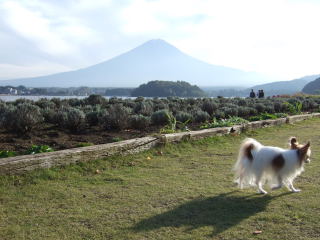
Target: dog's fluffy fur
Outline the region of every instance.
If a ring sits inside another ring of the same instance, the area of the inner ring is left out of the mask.
[[[281,188],[284,185],[293,192],[299,192],[299,189],[294,188],[293,182],[296,177],[301,174],[304,169],[304,163],[309,162],[311,153],[310,146],[310,142],[304,145],[299,144],[294,136],[293,137],[289,139],[290,149],[284,149],[276,147],[262,145],[257,141],[251,138],[245,139],[240,148],[238,159],[234,167],[236,181],[239,185],[240,188],[251,186],[257,186],[260,193],[266,194],[267,193],[263,188],[263,184],[267,182],[273,189]]]

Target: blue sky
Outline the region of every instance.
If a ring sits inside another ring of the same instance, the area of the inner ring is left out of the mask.
[[[212,64],[221,65],[241,69],[247,71],[256,71],[273,77],[280,80],[289,80],[303,76],[320,73],[318,56],[320,55],[320,32],[318,28],[320,21],[320,1],[310,0],[173,0],[28,0],[0,0],[0,80],[5,79],[43,75],[57,72],[74,70],[95,64],[127,51],[151,39],[164,39],[189,55]]]

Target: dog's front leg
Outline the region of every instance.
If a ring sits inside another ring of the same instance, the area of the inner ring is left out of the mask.
[[[296,193],[302,191],[299,189],[294,188],[293,184],[291,181],[289,184],[289,188],[292,192]]]
[[[257,179],[256,184],[258,187],[259,193],[263,194],[267,194],[267,191],[264,190],[262,186],[262,184],[260,180],[260,179],[261,178]]]

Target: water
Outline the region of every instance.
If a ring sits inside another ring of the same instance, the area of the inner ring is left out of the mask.
[[[0,100],[7,101],[5,102],[15,101],[15,100],[23,98],[23,99],[27,99],[31,100],[36,101],[42,98],[53,99],[51,98],[69,99],[73,98],[82,99],[89,97],[87,96],[40,96],[22,95],[24,96],[16,95],[0,95]],[[130,99],[135,99],[135,97],[119,97],[117,98]],[[106,99],[113,97],[111,96],[102,96],[106,98],[108,98]]]

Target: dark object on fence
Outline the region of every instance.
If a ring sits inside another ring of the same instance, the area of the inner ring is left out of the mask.
[[[258,93],[258,98],[264,98],[264,91],[263,90],[259,90]]]
[[[250,96],[250,98],[255,98],[256,96],[255,91],[254,93],[253,89],[251,89]]]

